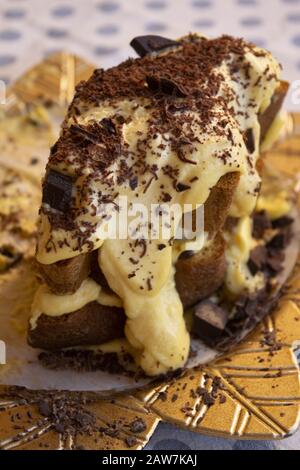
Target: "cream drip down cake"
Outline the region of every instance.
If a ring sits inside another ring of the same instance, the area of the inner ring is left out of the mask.
[[[265,231],[279,237],[278,231],[290,225],[289,204],[284,194],[278,196],[278,211],[274,216],[271,204],[260,194],[262,169],[261,144],[267,136],[270,141],[288,85],[280,80],[281,66],[270,53],[244,41],[227,36],[210,40],[199,35],[190,35],[178,41],[154,36],[136,37],[131,44],[141,58],[130,59],[109,70],[97,69],[87,82],[80,83],[62,126],[60,137],[51,150],[44,180],[36,259],[41,284],[34,297],[28,335],[31,346],[51,351],[96,346],[122,345],[146,375],[153,376],[184,367],[190,352],[190,330],[185,312],[193,312],[192,332],[209,343],[222,335],[240,308],[246,308],[240,299],[260,299],[280,267],[271,248],[262,241]],[[134,231],[122,237],[112,237],[108,229],[109,222],[122,212],[121,198],[126,198],[129,209],[137,202],[150,213],[153,203],[157,208],[175,205],[194,214],[198,206],[205,207],[201,240],[196,234],[193,240],[177,239],[176,234],[180,221],[171,218],[166,236],[161,229],[155,238],[151,224],[145,223],[145,237],[136,237]],[[216,296],[233,307],[229,313],[215,303]],[[257,237],[257,227],[264,227]]]

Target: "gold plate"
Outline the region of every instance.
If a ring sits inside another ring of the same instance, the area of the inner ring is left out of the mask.
[[[134,391],[115,394],[102,392],[96,393],[33,391],[0,385],[0,449],[32,450],[37,449],[95,449],[99,450],[142,449],[147,443],[161,420],[203,434],[238,439],[281,439],[295,432],[300,422],[300,373],[295,354],[300,342],[300,263],[299,259],[278,306],[252,333],[229,353],[219,358],[208,365],[185,371],[175,378]],[[75,84],[89,76],[94,67],[66,52],[53,55],[23,76],[9,91],[7,108],[11,114],[23,113],[27,104],[38,101],[40,97],[51,100],[64,110],[72,98]],[[300,174],[300,114],[292,114],[293,132],[282,141],[267,157],[273,165],[288,175]],[[43,400],[50,400],[55,405],[64,402],[72,416],[72,409],[94,416],[94,429],[85,432],[65,432],[57,426],[55,413],[43,413],[40,405]],[[215,391],[213,403],[209,400],[213,387]],[[136,430],[137,419],[143,425]],[[276,332],[276,338],[271,335]]]

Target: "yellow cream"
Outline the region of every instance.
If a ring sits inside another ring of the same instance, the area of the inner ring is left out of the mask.
[[[89,303],[95,301],[102,305],[121,307],[123,302],[115,295],[106,293],[100,285],[90,278],[86,278],[76,292],[72,294],[58,295],[54,294],[47,285],[41,285],[36,292],[33,300],[30,323],[33,330],[37,325],[38,318],[43,314],[54,317],[62,316],[62,315],[73,312],[82,308]]]
[[[286,214],[291,210],[291,204],[289,200],[288,195],[286,191],[283,190],[279,192],[280,193],[261,196],[258,198],[257,207],[256,206],[257,211],[266,211],[271,220],[274,220],[281,217]]]
[[[270,54],[256,56],[251,52],[247,52],[246,59],[249,63],[250,87],[243,72],[239,72],[240,83],[233,81],[230,75],[230,65],[225,61],[218,70],[226,77],[218,94],[227,97],[230,90],[236,94],[226,109],[217,103],[213,110],[214,114],[207,131],[203,131],[198,113],[183,110],[178,111],[182,117],[190,121],[194,133],[198,138],[189,149],[188,159],[196,163],[191,165],[181,161],[168,143],[167,136],[158,134],[155,138],[148,138],[145,154],[148,165],[157,164],[158,180],[153,179],[146,192],[140,190],[138,201],[150,210],[151,204],[156,203],[161,185],[173,196],[172,203],[181,205],[190,204],[194,207],[198,204],[204,204],[213,188],[221,177],[230,172],[240,172],[240,180],[229,215],[241,218],[241,235],[235,234],[235,243],[241,247],[228,256],[230,277],[236,285],[235,289],[247,281],[247,273],[235,268],[233,260],[250,249],[248,238],[250,229],[248,217],[255,208],[260,177],[254,168],[259,154],[260,127],[258,121],[258,114],[266,109],[277,86],[280,74],[280,66]],[[98,222],[97,229],[88,237],[95,249],[99,249],[99,264],[111,288],[121,298],[127,317],[125,334],[134,351],[135,360],[148,375],[155,375],[184,365],[189,351],[189,336],[184,323],[182,306],[174,283],[173,250],[166,239],[148,240],[146,250],[133,277],[133,265],[129,260],[130,256],[136,256],[140,247],[133,249],[134,240],[128,238],[124,240],[104,236],[100,218],[89,210],[76,218],[77,224],[83,228],[85,222]],[[109,101],[104,102],[98,107],[89,110],[76,117],[70,116],[67,124],[86,125],[105,118],[112,118],[117,113],[125,118],[121,133],[133,160],[138,158],[137,141],[147,136],[148,120],[152,112],[151,105],[144,97],[131,100],[121,100],[112,107]],[[48,264],[75,256],[89,249],[87,244],[79,251],[70,232],[52,229],[46,215],[42,212],[41,216],[37,258],[40,263]],[[161,170],[167,164],[178,170],[178,181],[189,181],[197,177],[197,182],[188,191],[176,192],[169,178]],[[134,193],[127,185],[119,184],[114,180],[119,197],[126,196],[130,202],[137,202]],[[255,151],[250,155],[245,145],[243,134],[249,127],[254,131]],[[230,131],[231,138],[214,134],[214,128],[222,116],[226,122],[225,130]],[[100,191],[105,192],[105,186],[97,181],[89,180],[90,190],[96,194]],[[55,248],[50,251],[46,249],[50,234]],[[263,73],[268,65],[272,78],[267,80]],[[82,186],[90,173],[87,167],[82,177]],[[112,179],[115,179],[116,163],[112,163]],[[159,243],[164,243],[167,247],[161,251],[156,248]],[[228,110],[231,105],[235,111],[235,120]],[[65,171],[63,162],[54,169]],[[216,157],[225,153],[229,156],[224,160]],[[176,233],[177,225],[173,222],[171,232]],[[67,300],[61,310],[69,309]],[[86,209],[84,202],[78,201],[78,205]],[[69,245],[59,245],[65,238]],[[259,78],[260,86],[254,86]],[[125,121],[129,115],[130,123]],[[241,114],[246,108],[248,113]],[[68,171],[72,176],[72,167]]]
[[[128,319],[125,328],[125,335],[135,351],[134,356],[138,364],[151,375],[156,375],[164,372],[169,369],[171,364],[174,369],[179,367],[186,361],[189,350],[189,336],[186,330],[183,314],[183,308],[174,284],[174,268],[172,268],[171,259],[172,252],[171,248],[165,249],[162,257],[165,262],[157,264],[161,272],[157,271],[154,276],[154,287],[150,294],[141,295],[137,282],[130,283],[126,276],[123,276],[120,270],[121,265],[115,255],[116,242],[112,241],[106,241],[105,250],[99,250],[99,262],[109,284],[112,288],[122,299]]]
[[[257,243],[252,236],[252,219],[248,216],[240,219],[237,225],[232,232],[224,234],[227,244],[226,252],[227,269],[226,273],[225,284],[228,290],[235,295],[238,295],[246,291],[253,292],[260,288],[262,288],[264,283],[264,278],[262,273],[252,276],[247,266],[251,250],[255,247]]]

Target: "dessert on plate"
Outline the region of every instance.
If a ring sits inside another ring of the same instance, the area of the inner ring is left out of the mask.
[[[268,148],[278,137],[282,122],[280,110],[289,85],[280,78],[281,66],[269,52],[245,41],[228,36],[212,39],[193,34],[176,41],[156,36],[141,36],[130,42],[141,58],[130,59],[108,70],[97,69],[88,81],[80,83],[62,126],[60,137],[51,150],[43,183],[43,197],[40,214],[36,259],[37,273],[41,282],[33,301],[27,340],[31,346],[49,351],[94,349],[101,352],[125,352],[146,375],[156,376],[185,366],[191,351],[190,336],[195,337],[216,348],[224,349],[254,326],[272,306],[278,295],[278,277],[283,268],[287,248],[293,237],[293,200],[284,183],[277,180],[274,175],[265,176],[262,148]],[[183,220],[171,216],[167,225],[163,216],[173,204],[197,226],[192,238],[176,236]],[[135,227],[121,236],[113,236],[109,228],[112,220],[123,215],[123,198],[127,201],[129,227]],[[137,202],[150,213],[154,204],[158,211],[158,226],[153,232],[153,224],[141,217],[137,226],[130,211]],[[200,230],[196,223],[198,207],[203,208]],[[142,224],[143,235],[137,237]]]

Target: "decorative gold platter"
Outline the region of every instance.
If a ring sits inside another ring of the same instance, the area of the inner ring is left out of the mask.
[[[133,391],[114,394],[106,392],[69,392],[31,391],[0,384],[0,449],[30,450],[81,449],[109,450],[142,449],[147,443],[161,420],[203,434],[238,439],[281,439],[296,431],[300,420],[300,373],[296,357],[297,348],[300,344],[300,258],[277,307],[249,336],[232,351],[207,365],[185,371],[174,378]],[[7,117],[24,113],[28,105],[49,100],[57,106],[61,115],[72,98],[75,84],[90,75],[94,67],[67,53],[59,53],[52,56],[28,72],[9,89],[5,111]],[[289,175],[300,175],[300,114],[292,114],[293,130],[266,158],[283,173]],[[57,426],[57,410],[63,405],[67,411],[68,426]],[[82,428],[69,426],[78,411],[83,415]],[[23,170],[28,163],[24,154],[18,163]],[[93,416],[93,425],[87,427],[86,416]],[[33,172],[39,177],[44,161]],[[1,334],[1,315],[5,313],[0,311],[0,338]],[[0,166],[7,163],[1,157]],[[0,380],[3,384],[1,368],[0,364]],[[48,410],[43,410],[46,402]]]

